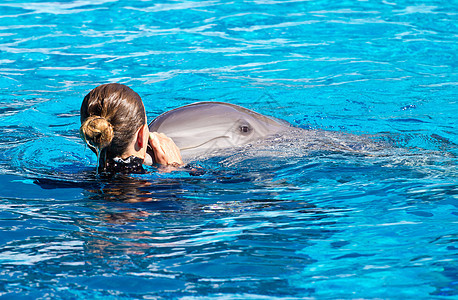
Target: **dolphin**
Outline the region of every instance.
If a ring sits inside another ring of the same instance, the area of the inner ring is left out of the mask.
[[[292,126],[285,121],[266,116],[237,105],[221,102],[197,102],[165,112],[154,119],[149,125],[149,131],[163,133],[172,139],[178,147],[184,159],[215,151],[221,149],[226,149],[248,144],[256,140],[265,138],[287,130]]]

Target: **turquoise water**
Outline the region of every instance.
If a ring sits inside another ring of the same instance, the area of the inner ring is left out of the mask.
[[[458,3],[454,1],[294,1],[263,0],[241,1],[170,1],[166,2],[101,0],[56,2],[34,1],[5,1],[0,4],[0,298],[10,299],[121,299],[125,298],[318,299],[458,299],[458,262],[457,103]],[[270,156],[245,156],[241,153],[192,163],[206,170],[196,177],[184,171],[162,173],[150,168],[150,174],[106,181],[95,178],[95,157],[78,137],[80,104],[85,94],[97,85],[109,82],[126,83],[142,96],[150,120],[166,110],[198,101],[227,101],[288,121],[297,127],[353,134],[385,143],[385,149],[369,155],[324,149],[305,153],[295,150],[295,142]]]

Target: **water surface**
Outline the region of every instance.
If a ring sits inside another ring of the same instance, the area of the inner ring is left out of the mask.
[[[0,3],[0,244],[0,295],[5,298],[121,298],[330,299],[341,298],[426,299],[452,299],[458,296],[457,155],[457,64],[458,6],[456,1],[255,1],[100,1],[34,2],[9,1]],[[353,135],[387,147],[363,153],[323,147],[306,149],[307,143],[294,136],[275,146],[263,145],[262,151],[246,149],[191,163],[204,171],[196,174],[185,171],[162,173],[152,167],[146,175],[104,179],[95,177],[95,157],[78,137],[80,104],[84,96],[96,85],[116,81],[131,86],[144,100],[149,120],[169,109],[199,101],[226,101],[287,121],[298,127],[348,138]]]

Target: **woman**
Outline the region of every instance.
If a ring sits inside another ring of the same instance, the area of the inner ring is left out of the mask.
[[[81,122],[80,133],[83,139],[98,156],[98,168],[99,172],[120,173],[145,173],[142,164],[152,164],[153,160],[158,164],[178,166],[182,164],[181,154],[178,148],[172,140],[163,134],[154,132],[149,133],[144,105],[139,95],[127,86],[115,83],[98,86],[94,89],[84,98],[81,108]],[[149,144],[152,148],[153,158],[146,152]]]

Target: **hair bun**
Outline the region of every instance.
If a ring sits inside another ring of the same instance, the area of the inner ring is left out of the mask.
[[[85,140],[88,145],[100,150],[110,145],[114,135],[113,132],[113,128],[109,121],[106,118],[98,116],[90,116],[85,120],[81,126],[80,131],[81,136]]]

